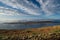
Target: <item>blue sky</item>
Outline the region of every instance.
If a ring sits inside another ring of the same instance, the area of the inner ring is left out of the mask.
[[[38,19],[60,19],[60,0],[44,0],[46,1],[42,0],[0,0],[0,21],[5,21],[10,20],[8,21],[13,20],[25,20]]]

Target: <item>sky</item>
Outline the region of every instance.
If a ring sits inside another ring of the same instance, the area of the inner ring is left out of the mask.
[[[6,21],[10,20],[8,21],[19,20],[26,20],[39,19],[60,19],[60,0],[0,0],[0,21]]]

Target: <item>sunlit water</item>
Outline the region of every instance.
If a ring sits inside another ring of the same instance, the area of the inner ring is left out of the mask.
[[[22,29],[33,28],[38,28],[48,26],[60,25],[60,23],[38,23],[34,24],[0,24],[0,29],[9,29],[7,30],[12,29]]]

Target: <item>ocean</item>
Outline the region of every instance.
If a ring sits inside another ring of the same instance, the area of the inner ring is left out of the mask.
[[[0,23],[0,29],[4,29],[11,30],[16,29],[17,30],[22,29],[33,28],[37,28],[49,26],[60,25],[60,23],[41,23],[29,24],[6,24]]]

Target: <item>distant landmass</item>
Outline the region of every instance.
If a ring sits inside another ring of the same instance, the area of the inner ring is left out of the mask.
[[[41,20],[29,21],[22,20],[22,21],[10,22],[5,22],[5,24],[30,24],[41,23],[60,23],[60,20]]]

